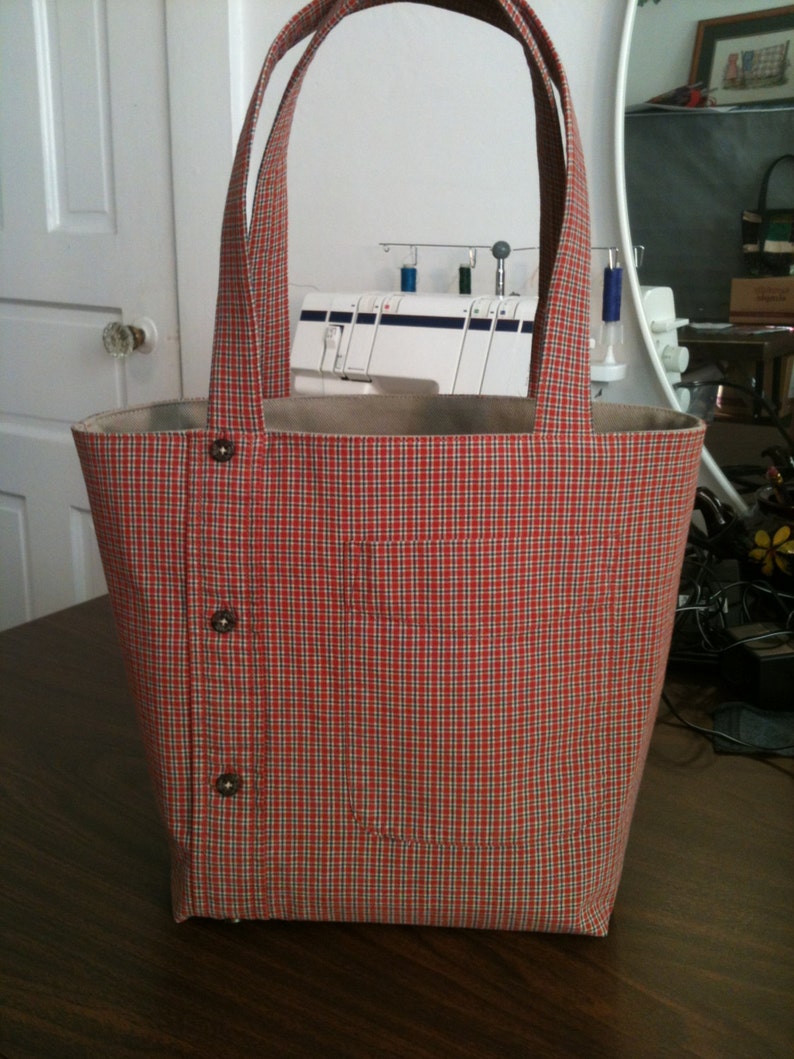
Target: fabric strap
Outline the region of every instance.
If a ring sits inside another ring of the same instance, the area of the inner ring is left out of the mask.
[[[767,202],[768,186],[774,170],[781,162],[785,161],[794,162],[794,154],[786,154],[779,157],[770,164],[764,175],[760,189],[759,194],[758,210],[759,214],[763,214],[767,207]]]
[[[262,399],[286,396],[289,391],[287,152],[290,128],[301,84],[314,55],[333,28],[350,14],[396,0],[314,0],[296,14],[275,40],[265,60],[240,136],[227,199],[222,232],[220,275],[207,427],[215,432],[265,429]],[[536,432],[542,434],[583,434],[592,432],[589,389],[590,230],[585,167],[567,80],[555,50],[532,9],[521,0],[417,0],[422,3],[479,18],[509,33],[523,45],[532,78],[541,194],[540,253],[540,299],[536,319],[529,393],[537,399]],[[287,51],[314,33],[295,69],[285,90],[265,148],[248,222],[247,193],[253,139],[265,91],[274,69]]]

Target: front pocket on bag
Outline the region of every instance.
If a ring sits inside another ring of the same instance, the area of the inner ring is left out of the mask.
[[[530,555],[527,540],[469,540],[457,541],[353,541],[347,546],[345,657],[346,706],[346,777],[351,813],[364,829],[400,841],[455,845],[503,845],[527,843],[540,833],[556,833],[585,825],[596,812],[603,786],[602,738],[593,720],[591,676],[584,657],[602,620],[598,599],[599,570],[591,566],[575,587],[543,567],[542,557]]]

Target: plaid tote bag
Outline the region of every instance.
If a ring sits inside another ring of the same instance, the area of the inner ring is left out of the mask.
[[[514,0],[431,1],[495,24],[522,43],[532,79],[541,181],[541,291],[527,397],[441,396],[290,397],[286,265],[286,149],[301,80],[323,40],[344,17],[384,0],[313,0],[283,29],[268,54],[240,138],[225,209],[210,397],[97,415],[74,428],[131,686],[172,851],[174,916],[372,921],[605,934],[615,900],[632,813],[663,678],[681,562],[694,495],[704,426],[678,411],[591,402],[589,384],[590,237],[585,172],[568,86],[553,47],[528,4]],[[250,221],[245,202],[252,141],[265,85],[284,52],[311,37],[286,87],[260,166]],[[577,493],[559,488],[563,469],[576,473]]]

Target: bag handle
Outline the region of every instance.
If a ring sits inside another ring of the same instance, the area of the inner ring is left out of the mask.
[[[784,154],[772,162],[767,169],[763,178],[759,193],[759,201],[757,211],[762,216],[766,209],[766,203],[769,184],[773,171],[779,163],[787,160],[794,161],[794,154]]]
[[[347,15],[395,0],[312,0],[283,28],[268,52],[242,128],[231,176],[222,230],[220,274],[207,427],[215,432],[265,429],[262,397],[280,397],[289,394],[289,330],[287,286],[287,235],[286,156],[291,123],[302,81],[315,53],[331,31]],[[523,45],[532,78],[541,194],[540,251],[540,298],[536,317],[529,393],[536,398],[536,433],[592,433],[589,388],[590,243],[588,202],[584,162],[567,80],[554,48],[532,9],[522,0],[418,0],[423,3],[480,18],[511,34]],[[247,218],[247,190],[252,142],[264,94],[274,68],[286,52],[314,32],[286,87],[268,139],[259,172],[249,226]]]

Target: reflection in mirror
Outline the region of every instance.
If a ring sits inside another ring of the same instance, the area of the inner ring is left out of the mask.
[[[626,71],[624,141],[625,186],[631,241],[646,247],[639,275],[639,296],[649,326],[647,335],[677,400],[709,422],[706,443],[710,456],[727,477],[726,496],[752,503],[772,462],[794,481],[794,447],[791,430],[794,395],[794,274],[761,277],[762,284],[776,283],[775,292],[737,316],[737,297],[758,293],[732,281],[750,276],[742,249],[742,211],[757,207],[764,174],[778,157],[794,152],[794,7],[762,0],[628,0],[637,4]],[[780,70],[743,90],[740,107],[722,103],[731,97],[723,85],[739,54],[747,64],[751,47],[777,48]],[[698,73],[706,69],[713,84],[703,84],[704,94],[720,101],[718,106],[648,105],[648,101],[689,83],[700,21],[723,20],[704,29]],[[778,164],[769,183],[767,205],[794,208],[794,161]],[[773,23],[763,21],[777,8]]]

